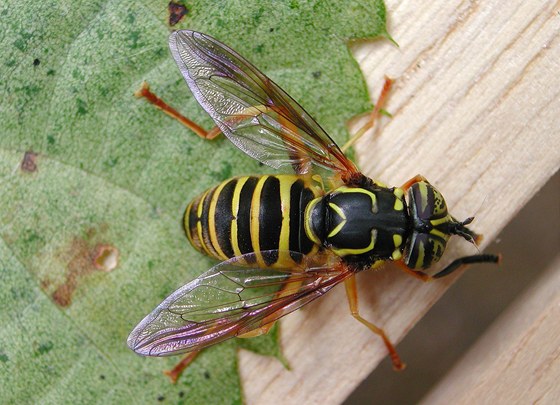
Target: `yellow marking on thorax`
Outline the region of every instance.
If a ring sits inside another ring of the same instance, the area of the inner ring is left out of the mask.
[[[380,267],[385,264],[385,260],[377,260],[371,265],[369,269],[372,270],[378,269]]]
[[[311,213],[313,209],[321,199],[321,196],[310,201],[305,209],[304,222],[304,229],[307,236],[314,244],[319,245],[322,243],[315,234],[311,228]]]
[[[400,188],[396,187],[393,191],[394,196],[395,194],[396,200],[395,198],[394,210],[398,211],[402,211],[404,209],[404,205],[403,201],[404,191]]]
[[[398,187],[394,189],[393,193],[398,199],[402,199],[404,195],[404,192],[402,188]]]
[[[361,193],[366,195],[370,197],[372,201],[372,206],[371,210],[374,214],[378,212],[378,208],[376,195],[370,191],[362,188],[356,188],[344,186],[340,187],[335,191],[340,191],[344,193]]]
[[[328,238],[330,238],[336,235],[344,226],[347,222],[347,220],[346,215],[345,215],[343,210],[335,204],[330,202],[329,203],[329,207],[331,207],[333,211],[337,213],[342,219],[342,221],[328,234]]]
[[[399,248],[402,244],[403,239],[401,235],[397,234],[393,234],[393,241],[395,248],[395,249],[392,253],[391,258],[394,260],[398,260],[402,257],[402,253],[400,249]]]
[[[349,248],[345,249],[340,249],[332,248],[331,250],[337,255],[341,257],[349,255],[357,255],[369,252],[373,249],[376,241],[377,235],[377,231],[376,229],[372,229],[371,234],[371,238],[370,243],[367,247],[363,248],[359,248],[353,249]]]

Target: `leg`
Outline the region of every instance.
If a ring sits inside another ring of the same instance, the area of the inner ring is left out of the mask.
[[[282,298],[295,292],[301,287],[302,281],[298,279],[297,273],[293,273],[288,279],[282,287],[276,294],[275,299]],[[237,336],[239,338],[249,338],[259,336],[268,333],[275,323],[275,321],[270,321],[270,319],[264,318],[262,321],[262,326],[250,331]]]
[[[417,175],[410,179],[400,187],[405,193],[412,185],[422,181],[426,181],[427,183],[427,179],[423,176],[418,174],[419,175]]]
[[[142,97],[165,113],[178,121],[204,139],[212,140],[221,133],[221,129],[216,126],[212,130],[208,131],[184,116],[153,93],[151,92],[147,83],[143,82],[141,87],[135,94],[136,97]],[[297,135],[298,129],[290,122],[283,118],[282,110],[272,107],[262,105],[260,106],[253,106],[238,114],[230,117],[231,123],[234,124],[238,121],[242,121],[261,114],[274,112],[278,114],[277,118],[280,123],[290,129]],[[287,136],[288,132],[282,137],[288,148],[291,157],[294,161],[294,171],[299,174],[307,173],[311,162],[309,158],[292,151],[302,150],[302,148],[293,147],[295,143],[302,143],[298,138],[292,139]]]
[[[347,296],[351,312],[353,317],[366,326],[373,332],[382,338],[389,352],[390,357],[392,361],[394,369],[399,371],[405,369],[405,364],[402,362],[393,345],[389,340],[383,330],[372,323],[364,319],[359,315],[358,306],[357,286],[356,285],[355,277],[354,275],[345,280],[345,284]]]
[[[141,87],[134,95],[139,98],[144,97],[149,102],[161,110],[166,114],[175,119],[204,139],[213,139],[221,133],[221,131],[218,127],[214,127],[212,130],[208,131],[198,125],[184,116],[176,110],[170,106],[157,96],[151,92],[147,83],[143,82]]]
[[[393,80],[386,76],[383,88],[375,106],[373,111],[370,116],[370,120],[363,126],[342,146],[341,150],[344,152],[351,146],[360,138],[363,136],[366,131],[374,127],[375,122],[386,100],[388,94],[390,90]]]
[[[196,357],[201,351],[196,351],[187,354],[172,370],[167,370],[162,372],[170,378],[172,383],[175,384],[183,372],[190,364]]]
[[[274,325],[275,321],[267,324],[251,331],[245,333],[237,336],[239,338],[250,338],[258,336],[265,334],[267,334]]]
[[[434,281],[434,277],[424,273],[424,272],[411,269],[401,260],[393,262],[400,267],[399,268],[408,274],[419,279],[424,282]]]

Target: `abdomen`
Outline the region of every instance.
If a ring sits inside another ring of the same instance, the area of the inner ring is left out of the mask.
[[[188,206],[185,213],[184,224],[188,239],[196,249],[219,260],[223,260],[249,253],[255,253],[254,260],[259,265],[265,267],[291,267],[298,258],[290,256],[290,251],[306,255],[316,251],[318,247],[307,238],[303,227],[305,207],[311,200],[320,194],[319,190],[311,186],[305,178],[294,175],[266,175],[264,176],[248,176],[232,178],[208,190],[193,200]]]

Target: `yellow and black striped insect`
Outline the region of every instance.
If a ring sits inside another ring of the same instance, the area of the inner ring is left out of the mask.
[[[221,132],[240,149],[255,159],[274,168],[289,167],[293,174],[236,177],[225,181],[194,199],[185,210],[184,225],[188,239],[196,249],[222,262],[171,294],[133,330],[128,339],[129,347],[140,355],[159,356],[195,352],[234,336],[252,336],[266,332],[276,320],[322,295],[341,282],[345,283],[352,315],[382,338],[397,370],[404,366],[382,329],[362,318],[358,312],[355,274],[363,270],[374,268],[387,261],[394,261],[409,273],[425,280],[442,277],[466,263],[499,262],[499,256],[482,254],[457,259],[432,277],[423,271],[441,259],[451,235],[459,235],[475,245],[481,237],[467,228],[473,217],[461,222],[449,214],[442,194],[421,176],[416,176],[400,187],[388,187],[363,175],[328,135],[298,103],[250,63],[230,48],[207,35],[191,31],[176,31],[170,37],[171,52],[194,96],[217,124],[217,130],[199,134],[210,138]]]

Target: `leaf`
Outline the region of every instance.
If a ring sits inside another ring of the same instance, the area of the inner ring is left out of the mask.
[[[135,324],[173,290],[213,265],[188,245],[181,227],[182,212],[190,199],[217,182],[234,175],[268,171],[223,140],[204,142],[148,104],[131,96],[146,79],[154,91],[208,129],[213,125],[191,96],[167,50],[167,3],[102,1],[18,2],[11,0],[1,5],[0,124],[0,291],[0,381],[4,402],[43,402],[50,403],[155,401],[164,400],[192,403],[241,403],[241,390],[237,374],[236,340],[215,346],[201,354],[174,386],[160,372],[178,362],[177,358],[158,359],[138,357],[126,347],[126,337]],[[339,143],[346,138],[345,120],[371,108],[363,79],[345,44],[351,38],[386,36],[384,3],[364,0],[348,2],[276,2],[266,5],[256,1],[235,2],[193,1],[186,4],[188,13],[174,28],[189,28],[207,32],[236,49],[295,97]],[[280,357],[274,334],[240,344],[261,353]]]

